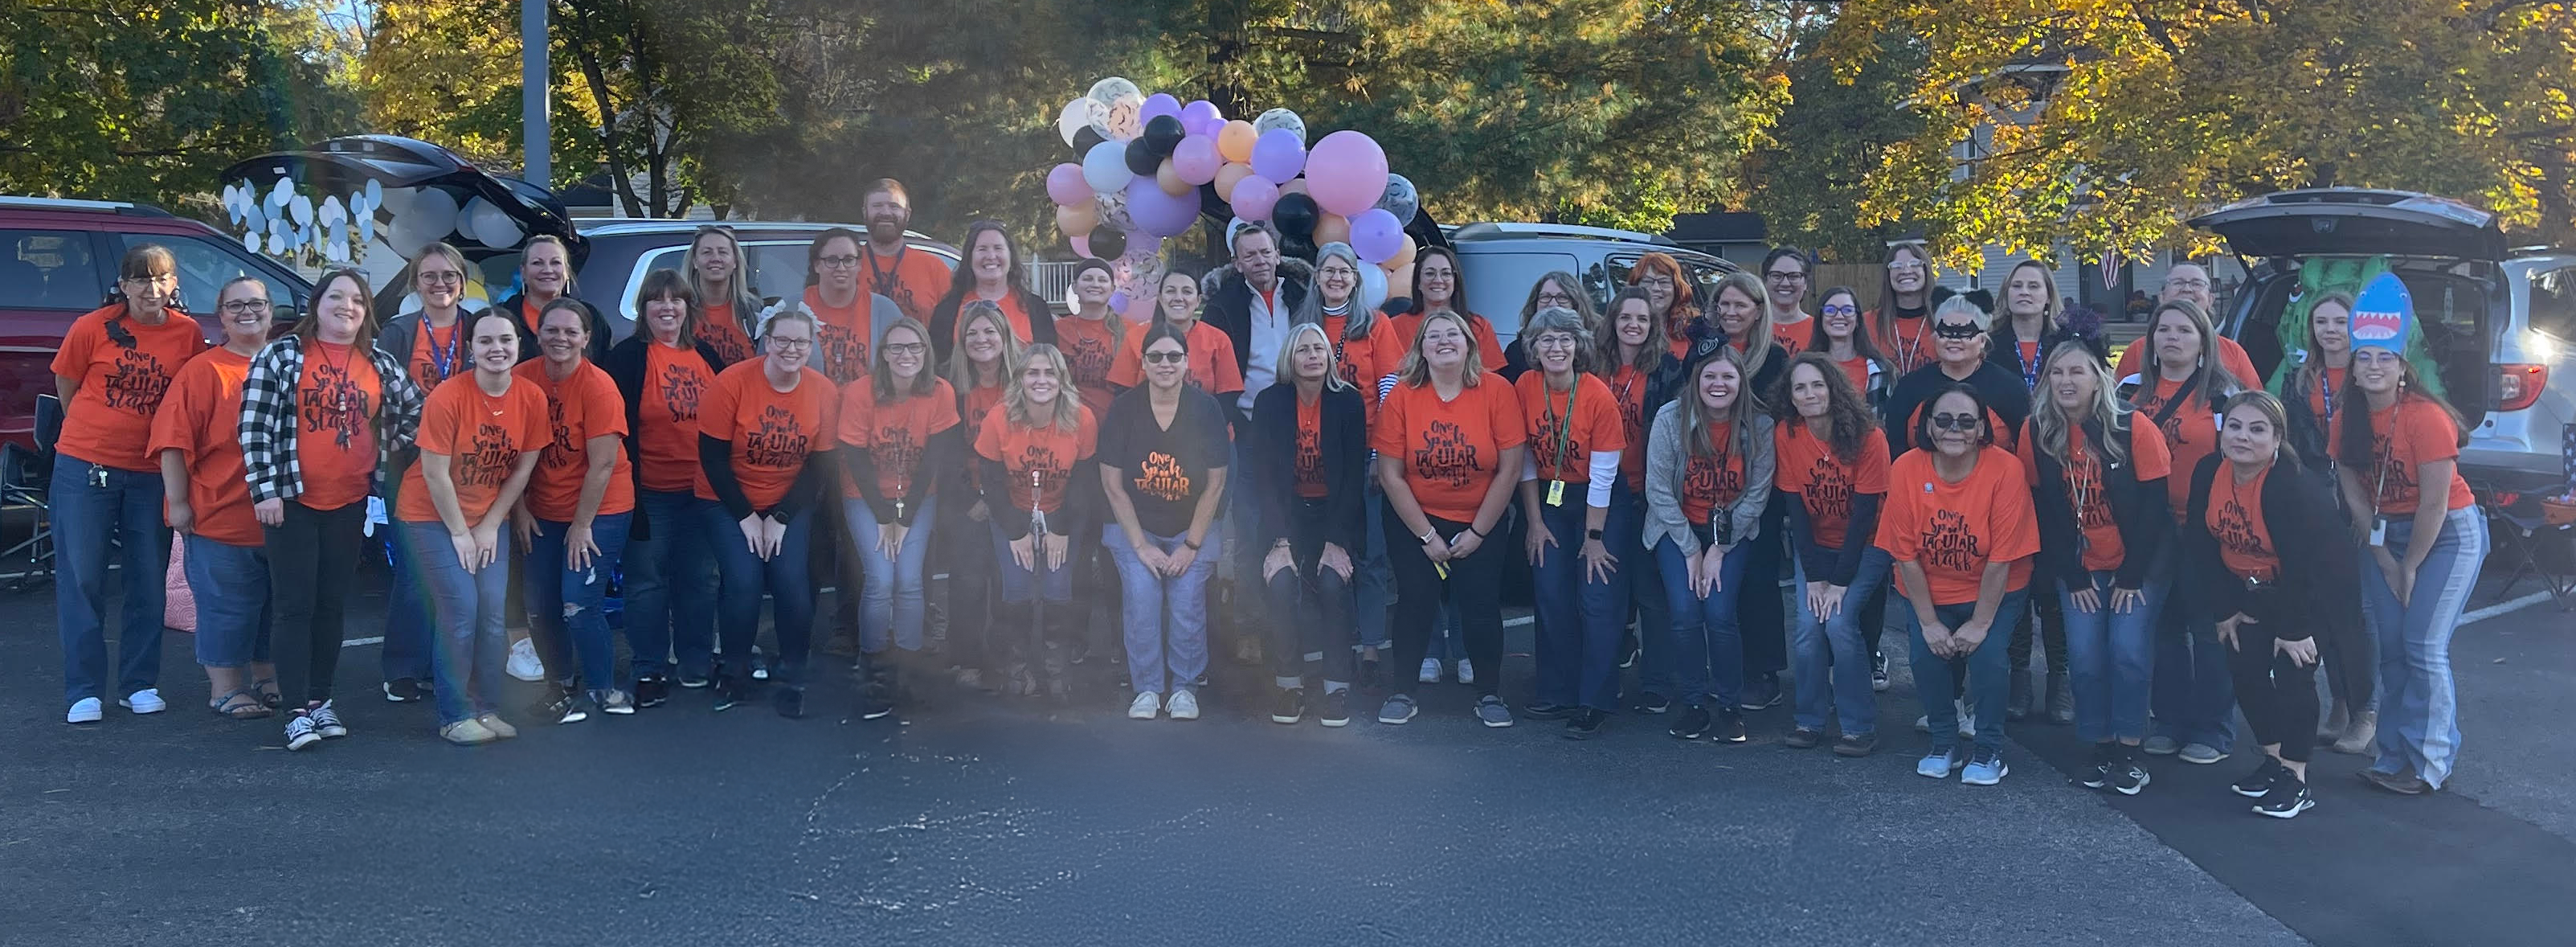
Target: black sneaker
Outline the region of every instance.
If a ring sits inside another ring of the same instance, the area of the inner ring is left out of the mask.
[[[2267,792],[2251,810],[2256,814],[2281,819],[2290,819],[2313,807],[2314,803],[2304,782],[2284,769],[2272,782]]]
[[[635,684],[634,701],[638,709],[655,707],[667,702],[671,687],[670,679],[656,675],[638,678]]]
[[[541,720],[551,720],[558,724],[569,724],[586,720],[589,714],[576,690],[549,685],[547,692],[548,696],[529,708],[529,714]]]
[[[1646,692],[1630,707],[1634,712],[1659,715],[1669,712],[1672,706],[1671,700],[1664,696]]]
[[[2253,772],[2233,783],[2230,787],[2236,794],[2249,798],[2264,798],[2268,796],[2274,783],[2280,779],[2290,778],[2287,769],[2273,758],[2267,755]]]
[[[1747,681],[1739,698],[1739,708],[1745,712],[1756,712],[1780,705],[1785,699],[1777,677],[1773,674],[1761,674]]]
[[[1569,739],[1587,740],[1596,735],[1606,721],[1607,712],[1594,708],[1576,708],[1568,718],[1564,736]]]
[[[1641,649],[1639,643],[1633,639],[1629,639],[1625,644],[1619,666],[1623,670],[1634,668],[1640,656]]]
[[[872,685],[861,687],[855,700],[854,712],[859,720],[875,720],[884,718],[894,714],[894,705],[884,698],[884,690]]]
[[[1793,749],[1810,749],[1820,745],[1823,740],[1822,733],[1818,730],[1802,727],[1796,727],[1782,739],[1783,746]]]
[[[729,677],[718,677],[713,680],[713,709],[717,711],[728,710],[742,702],[744,696],[742,686]]]
[[[777,689],[773,697],[774,706],[780,716],[791,719],[802,719],[805,715],[805,695],[804,688],[800,686],[785,686]]]
[[[399,677],[384,683],[383,690],[385,701],[398,703],[425,702],[432,700],[433,696],[431,689],[422,685],[418,679],[410,677]]]
[[[1350,690],[1346,689],[1327,692],[1317,710],[1318,721],[1322,726],[1336,728],[1347,726],[1350,721],[1350,716],[1348,711]]]
[[[2138,795],[2151,781],[2151,775],[2138,764],[2136,748],[2123,745],[2118,751],[2109,772],[2109,788],[2121,794],[2132,796]]]
[[[1541,701],[1524,705],[1522,715],[1534,719],[1549,720],[1569,718],[1582,709],[1576,706],[1555,704],[1549,702]]]
[[[1674,737],[1686,740],[1700,739],[1708,733],[1712,724],[1712,716],[1705,707],[1694,704],[1685,709],[1668,731]]]
[[[2097,743],[2094,748],[2092,762],[2080,772],[2075,781],[2084,788],[2101,789],[2110,783],[2117,756],[2115,743]]]
[[[1877,742],[1874,733],[1855,736],[1847,734],[1837,739],[1833,745],[1832,752],[1838,756],[1853,758],[1866,757],[1876,750]]]
[[[1719,712],[1714,731],[1711,735],[1715,741],[1728,743],[1745,743],[1748,739],[1746,724],[1740,713],[1730,710]]]
[[[1285,725],[1292,725],[1302,721],[1306,711],[1306,696],[1303,688],[1277,688],[1270,716],[1272,722]]]
[[[704,689],[710,687],[713,682],[709,674],[703,673],[694,673],[683,670],[678,676],[678,685],[684,689]]]
[[[1890,688],[1889,669],[1889,658],[1882,652],[1873,652],[1870,657],[1871,661],[1871,677],[1873,692],[1885,692]]]

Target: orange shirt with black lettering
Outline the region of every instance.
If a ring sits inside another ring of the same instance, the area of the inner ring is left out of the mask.
[[[1621,365],[1611,376],[1605,386],[1612,394],[1620,413],[1624,440],[1630,447],[1623,450],[1620,470],[1630,490],[1642,491],[1644,483],[1644,469],[1649,418],[1645,409],[1645,401],[1649,395],[1649,385],[1645,373],[1630,365]]]
[[[66,407],[66,417],[54,449],[65,455],[118,470],[145,472],[158,470],[158,462],[146,449],[153,416],[178,369],[208,347],[200,324],[176,308],[167,309],[161,325],[145,325],[126,315],[124,304],[118,302],[78,317],[66,333],[50,365],[53,374],[77,379],[80,384]]]
[[[460,512],[469,525],[480,523],[491,510],[521,455],[542,450],[549,441],[545,395],[514,377],[507,390],[496,396],[483,390],[472,371],[450,379],[428,395],[416,441],[422,452],[451,457],[450,475]],[[438,523],[441,519],[426,487],[426,464],[416,463],[408,467],[398,503],[397,518],[405,522]]]
[[[2425,398],[2404,396],[2390,408],[2370,411],[2369,421],[2373,435],[2372,457],[2377,461],[2370,469],[2356,471],[2366,488],[2375,491],[2375,511],[2381,517],[2411,516],[2419,507],[2421,488],[2419,481],[2422,464],[2459,458],[2458,428],[2441,406]],[[2448,485],[2446,510],[2463,510],[2474,503],[2474,496],[2455,465]],[[2337,416],[2330,434],[2332,444],[2340,444],[2347,416]]]
[[[1006,389],[1002,384],[971,387],[962,398],[963,406],[960,422],[970,434],[980,434],[984,421],[999,404]],[[970,458],[966,466],[965,475],[968,488],[978,492],[982,489],[980,465],[973,463]]]
[[[1686,452],[1685,465],[1679,489],[1679,504],[1687,521],[1694,524],[1709,523],[1713,511],[1736,500],[1746,487],[1745,457],[1735,449],[1731,421],[1719,421],[1709,425],[1706,431],[1708,453]]]
[[[1057,345],[1067,359],[1075,389],[1081,401],[1098,416],[1104,416],[1115,394],[1110,381],[1111,370],[1119,355],[1120,343],[1109,320],[1123,318],[1114,312],[1100,319],[1073,317],[1058,320],[1054,323],[1058,338]],[[1124,336],[1142,337],[1142,327],[1126,326]]]
[[[1915,369],[1938,361],[1937,336],[1932,330],[1933,318],[1929,315],[1907,318],[1893,316],[1883,310],[1869,315],[1870,330],[1877,350],[1892,363],[1895,377],[1902,377]]]
[[[2234,340],[2220,335],[2216,340],[2218,344],[2220,365],[2233,377],[2239,388],[2261,387],[2264,378],[2257,373],[2244,349]],[[2149,337],[2140,339],[2126,347],[2122,352],[2114,370],[2114,378],[2123,378],[2144,372],[2146,356],[2152,348],[2152,329]]]
[[[335,510],[367,498],[380,458],[372,420],[381,401],[382,380],[366,350],[316,340],[306,343],[297,394],[298,429],[296,443],[303,490],[296,500],[312,510]]]
[[[1793,357],[1805,350],[1812,336],[1812,321],[1814,317],[1810,316],[1793,322],[1781,323],[1775,322],[1772,328],[1772,338],[1789,356]]]
[[[148,450],[156,457],[165,450],[178,450],[188,472],[187,503],[195,519],[194,533],[229,546],[263,546],[264,534],[254,515],[243,454],[238,438],[243,386],[251,358],[219,347],[198,355],[182,366],[174,377],[153,420]]]
[[[1012,424],[1007,410],[993,410],[984,417],[974,445],[978,456],[1001,463],[1012,486],[1008,493],[1013,509],[1031,509],[1026,505],[1034,495],[1035,509],[1053,513],[1062,507],[1075,464],[1097,453],[1097,420],[1088,408],[1080,408],[1074,431],[1065,431],[1051,421],[1036,425]]]
[[[2088,571],[2118,571],[2125,559],[2125,546],[2105,486],[2103,459],[2099,451],[2088,444],[2081,426],[2071,426],[2067,432],[2067,459],[2060,464],[2065,490],[2084,542],[2081,564]],[[2161,432],[2133,412],[2129,431],[2127,456],[2122,461],[2130,466],[2134,480],[2174,479],[2172,460]],[[2038,439],[2034,421],[2029,437],[2024,438],[2017,453],[2025,468],[2025,483],[2036,488],[2039,482],[2035,443]]]
[[[756,344],[746,333],[734,309],[734,303],[728,300],[707,305],[692,329],[693,341],[707,345],[719,355],[728,365],[749,359],[757,354]]]
[[[908,245],[887,256],[878,255],[872,245],[863,245],[860,251],[863,290],[890,299],[904,315],[928,325],[933,310],[952,282],[951,267],[929,252],[914,253]]]
[[[1506,357],[1498,336],[1490,320],[1472,313],[1465,313],[1483,366],[1489,372],[1498,370],[1504,366]],[[1427,313],[1417,312],[1387,319],[1391,327],[1397,329],[1397,338],[1402,340],[1403,348],[1408,351],[1418,339],[1421,325],[1427,318]]]
[[[717,375],[695,348],[678,348],[658,343],[647,343],[646,371],[639,393],[637,443],[638,480],[643,489],[663,493],[704,490],[704,469],[698,453],[699,407]]]
[[[1629,445],[1620,408],[1608,386],[1591,373],[1576,374],[1573,389],[1561,393],[1548,386],[1543,369],[1525,372],[1515,383],[1516,394],[1526,419],[1527,444],[1541,480],[1583,484],[1589,483],[1591,453],[1600,450],[1623,450]]]
[[[1202,320],[1194,320],[1184,334],[1188,370],[1188,383],[1212,395],[1240,394],[1245,387],[1240,366],[1236,363],[1231,338]],[[1147,332],[1141,327],[1130,327],[1126,344],[1119,352],[1108,374],[1110,383],[1122,388],[1133,388],[1142,384],[1142,349]]]
[[[458,372],[472,372],[470,348],[466,343],[471,334],[466,325],[467,320],[461,312],[459,318],[444,329],[433,328],[424,314],[417,324],[408,369],[417,387],[424,392],[433,391],[449,377]]]
[[[962,423],[952,387],[944,380],[932,378],[933,390],[926,394],[909,394],[891,403],[879,403],[872,382],[858,382],[844,387],[836,436],[845,447],[867,451],[875,470],[878,495],[892,501],[907,496],[918,483],[924,496],[931,494],[934,484],[923,480],[921,466],[929,439]],[[845,498],[863,498],[857,484],[842,476]]]
[[[814,350],[808,363],[836,385],[845,384],[868,373],[872,299],[866,292],[857,293],[848,306],[831,307],[824,304],[818,287],[808,287],[804,297],[805,306],[817,317],[817,332]]]
[[[765,360],[752,360],[730,366],[719,374],[700,406],[700,434],[731,443],[731,469],[742,491],[755,511],[776,507],[792,487],[811,453],[831,449],[837,438],[838,391],[821,372],[803,367],[793,391],[778,392],[765,374]],[[717,500],[710,484],[697,487],[699,499]]]
[[[2157,377],[2142,386],[2130,396],[2138,415],[2133,421],[2154,419],[2169,401],[2178,396],[2188,399],[2159,425],[2166,445],[2171,469],[2190,471],[2217,449],[2217,422],[2214,408],[2208,405],[2196,388],[2190,393],[2181,393],[2182,382]],[[2169,505],[2178,523],[2188,516],[2189,477],[2167,478]]]
[[[603,436],[623,437],[627,432],[624,401],[606,372],[585,359],[570,376],[557,383],[545,372],[545,358],[522,362],[514,371],[520,382],[530,384],[546,396],[550,436],[524,493],[529,512],[540,520],[569,523],[577,516],[582,485],[589,471],[588,439]],[[622,446],[616,453],[611,477],[596,513],[603,516],[632,512],[635,500],[631,465]]]
[[[1803,420],[1779,424],[1774,430],[1776,465],[1775,486],[1780,491],[1797,494],[1806,511],[1815,544],[1824,549],[1838,549],[1844,545],[1852,519],[1854,496],[1887,493],[1890,462],[1886,440],[1874,430],[1862,436],[1858,454],[1848,462],[1835,454],[1827,441],[1814,435]]]
[[[1500,469],[1501,452],[1526,444],[1528,434],[1515,389],[1498,376],[1486,373],[1475,385],[1462,387],[1455,398],[1443,402],[1434,384],[1397,383],[1381,405],[1370,441],[1382,458],[1393,458],[1403,465],[1406,482],[1421,509],[1431,517],[1471,525],[1494,477],[1517,478],[1520,471]]]
[[[1933,453],[1914,449],[1891,463],[1890,488],[1874,543],[1898,562],[1916,562],[1922,570],[1934,605],[1975,603],[1985,570],[1991,562],[2010,562],[2006,590],[2026,587],[2040,543],[2031,494],[2017,458],[2003,448],[1990,445],[1982,448],[1970,473],[1956,484],[1944,481],[1936,474]],[[1910,598],[1924,592],[1911,587],[1899,570],[1899,591]]]
[[[2276,578],[2280,561],[2263,513],[2262,489],[2270,471],[2268,466],[2248,483],[2237,484],[2231,465],[2222,464],[2213,478],[2204,526],[2216,541],[2222,563],[2231,573],[2241,578],[2270,581]]]
[[[1373,429],[1378,406],[1378,382],[1386,376],[1398,372],[1407,350],[1394,342],[1396,334],[1391,327],[1382,322],[1363,338],[1339,342],[1342,351],[1340,369],[1345,380],[1363,394],[1364,421]]]
[[[1311,401],[1301,398],[1297,402],[1294,463],[1294,484],[1297,495],[1308,500],[1325,497],[1328,491],[1320,450],[1320,397]]]

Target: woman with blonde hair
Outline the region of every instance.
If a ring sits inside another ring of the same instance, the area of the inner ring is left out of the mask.
[[[764,305],[747,271],[750,263],[731,227],[711,224],[698,227],[682,265],[689,290],[700,308],[695,328],[696,342],[710,346],[728,364],[756,356],[751,332]]]
[[[1257,395],[1248,451],[1254,462],[1272,470],[1289,471],[1282,489],[1266,493],[1263,521],[1273,530],[1262,570],[1272,612],[1270,652],[1277,689],[1271,720],[1294,725],[1312,708],[1324,727],[1347,725],[1349,689],[1354,680],[1352,611],[1359,556],[1366,550],[1367,434],[1362,393],[1345,381],[1333,359],[1333,338],[1320,323],[1303,323],[1289,330],[1276,377],[1285,380]],[[1321,674],[1322,700],[1310,702],[1306,685],[1310,670]]]
[[[889,326],[873,353],[875,359],[867,378],[842,388],[838,428],[847,475],[841,508],[863,559],[859,643],[869,676],[859,716],[869,720],[890,713],[901,673],[924,646],[926,557],[942,500],[935,489],[961,463],[961,420],[951,385],[930,370],[929,329],[908,316]]]
[[[1072,641],[1071,530],[1084,520],[1085,508],[1099,493],[1093,462],[1099,435],[1098,422],[1078,400],[1064,355],[1052,344],[1041,343],[1027,348],[998,405],[982,418],[973,446],[989,521],[988,536],[999,566],[1001,627],[1025,630],[1026,638],[1016,643],[1004,674],[1019,693],[1033,697],[1041,687],[1060,700],[1072,696],[1066,674]]]
[[[990,535],[991,510],[982,491],[981,464],[969,455],[950,470],[951,481],[941,488],[951,498],[950,513],[934,520],[934,557],[947,575],[948,651],[961,686],[978,689],[989,685],[984,675],[1000,670],[1000,655],[989,640],[993,613],[991,592],[999,569]],[[1022,343],[1013,336],[1008,320],[998,306],[980,301],[966,305],[959,316],[959,342],[947,360],[946,377],[957,403],[964,454],[972,455],[972,442],[1016,375],[1022,358]]]

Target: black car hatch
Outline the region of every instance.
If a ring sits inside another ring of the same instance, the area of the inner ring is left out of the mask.
[[[2239,255],[2250,257],[2333,255],[2386,255],[2424,258],[2499,261],[2507,257],[2506,239],[2493,213],[2455,200],[2413,192],[2350,188],[2322,188],[2271,193],[2232,204],[2188,221],[2193,228],[2216,233]]]

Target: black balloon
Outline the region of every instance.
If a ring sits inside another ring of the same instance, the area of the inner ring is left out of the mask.
[[[1106,140],[1097,130],[1086,126],[1076,131],[1073,147],[1074,159],[1078,163],[1092,148]]]
[[[1283,234],[1282,244],[1280,251],[1283,257],[1301,260],[1310,264],[1314,263],[1319,249],[1309,238]]]
[[[1292,193],[1279,196],[1273,210],[1273,222],[1283,236],[1304,240],[1311,238],[1319,218],[1320,209],[1311,196],[1303,193]]]
[[[1141,139],[1150,143],[1158,157],[1169,157],[1187,133],[1177,118],[1167,115],[1158,115],[1145,125]]]
[[[1146,138],[1140,137],[1128,141],[1124,154],[1126,164],[1130,171],[1141,177],[1151,177],[1156,175],[1165,156],[1154,152],[1152,144]]]
[[[1102,225],[1092,231],[1088,239],[1088,245],[1093,257],[1106,260],[1114,260],[1124,255],[1128,239],[1124,232],[1113,227]]]

